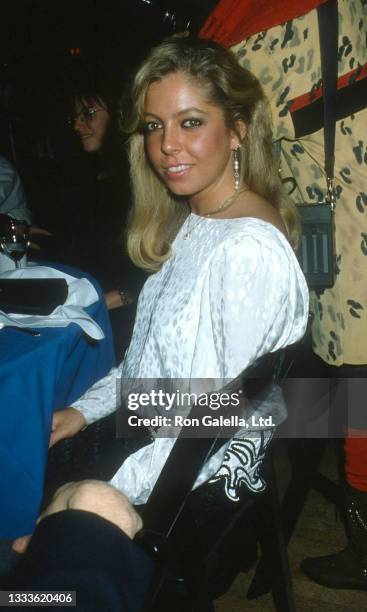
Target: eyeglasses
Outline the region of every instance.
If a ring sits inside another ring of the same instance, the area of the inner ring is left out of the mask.
[[[74,127],[74,126],[78,119],[82,119],[84,123],[90,123],[96,113],[100,112],[105,109],[100,108],[88,107],[83,106],[79,112],[74,113],[67,118],[67,122],[70,127]]]

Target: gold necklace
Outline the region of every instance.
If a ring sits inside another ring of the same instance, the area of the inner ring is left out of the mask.
[[[247,188],[242,188],[241,190],[237,191],[230,196],[225,199],[219,207],[209,212],[204,215],[200,216],[199,220],[190,228],[190,224],[191,218],[189,219],[187,231],[183,236],[183,239],[186,240],[190,239],[193,232],[196,228],[204,219],[223,211],[230,207],[235,201],[238,195],[243,192],[247,190]]]

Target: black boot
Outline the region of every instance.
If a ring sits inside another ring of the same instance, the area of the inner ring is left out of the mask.
[[[346,493],[346,520],[349,533],[349,541],[347,547],[340,552],[332,555],[304,559],[301,563],[301,569],[309,578],[322,585],[333,588],[367,590],[367,492],[363,492],[348,487]]]

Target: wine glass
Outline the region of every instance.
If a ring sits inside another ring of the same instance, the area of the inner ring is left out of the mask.
[[[0,234],[0,251],[2,252],[14,261],[16,268],[20,268],[21,266],[20,262],[27,250],[29,234],[28,233],[28,227],[24,228],[24,224],[20,223],[8,216],[4,219],[5,215],[1,215]]]

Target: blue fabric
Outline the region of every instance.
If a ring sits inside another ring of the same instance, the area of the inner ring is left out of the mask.
[[[12,329],[4,329],[0,332],[0,537],[8,539],[33,532],[41,502],[51,423],[53,410],[71,405],[89,386],[107,374],[115,362],[112,335],[108,313],[104,300],[100,300],[86,309],[103,330],[107,338],[96,343],[86,337],[79,326],[72,324],[65,328],[42,328],[40,338]],[[93,284],[101,298],[101,289],[92,277],[77,270],[51,264],[74,276],[88,278]]]

